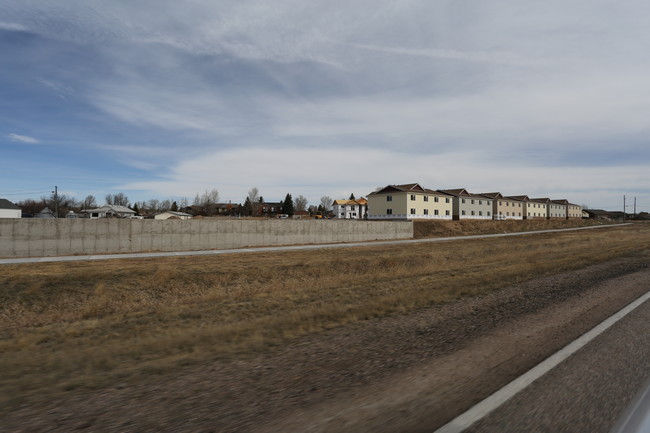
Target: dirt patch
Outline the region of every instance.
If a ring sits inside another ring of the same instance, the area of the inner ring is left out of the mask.
[[[618,260],[505,288],[480,297],[467,298],[423,310],[407,316],[387,318],[340,328],[301,339],[287,348],[272,354],[232,362],[218,361],[137,384],[122,383],[94,392],[72,392],[58,401],[38,406],[23,406],[0,418],[2,428],[11,432],[52,431],[166,431],[170,432],[323,431],[430,431],[504,384],[598,323],[647,290],[650,280],[647,258]]]

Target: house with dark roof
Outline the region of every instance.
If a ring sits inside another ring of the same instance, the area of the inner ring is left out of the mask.
[[[507,220],[511,219],[518,220],[523,220],[523,202],[514,198],[506,197],[499,192],[493,192],[491,193],[481,193],[481,195],[492,200],[492,209],[493,219],[498,220]]]
[[[453,196],[445,193],[424,188],[415,182],[411,184],[389,185],[367,195],[368,205],[368,220],[389,219],[408,220],[415,219],[441,219],[451,220],[453,209]]]
[[[21,218],[22,214],[22,209],[8,200],[0,197],[0,218]]]
[[[438,190],[441,192],[453,196],[453,220],[472,219],[491,220],[493,213],[493,201],[494,200],[479,194],[474,194],[469,192],[465,188],[455,189]]]

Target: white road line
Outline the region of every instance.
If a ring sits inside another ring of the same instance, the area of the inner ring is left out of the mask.
[[[618,312],[536,366],[491,395],[451,421],[438,429],[433,433],[459,433],[486,416],[536,380],[548,372],[624,317],[645,302],[650,298],[650,292],[647,293],[625,307]]]
[[[613,227],[632,224],[626,223],[624,224],[617,224],[559,229],[551,229],[535,231],[492,234],[431,238],[382,241],[371,241],[351,243],[323,244],[316,244],[293,246],[257,247],[216,250],[206,250],[171,252],[135,253],[102,254],[84,255],[37,257],[0,259],[0,265],[50,262],[85,261],[148,258],[183,256],[212,255],[244,253],[274,252],[304,250],[359,247],[364,246],[381,246],[420,243],[427,243],[500,237],[517,236],[592,229]]]

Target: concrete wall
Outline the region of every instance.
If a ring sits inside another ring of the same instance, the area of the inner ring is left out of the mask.
[[[244,247],[349,242],[413,238],[413,227],[411,222],[386,221],[280,220],[231,220],[209,219],[177,220],[81,219],[1,219],[0,224],[0,257],[38,257],[82,254],[123,253],[154,251],[183,251],[239,248]]]

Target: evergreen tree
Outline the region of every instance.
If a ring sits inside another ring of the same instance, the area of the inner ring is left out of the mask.
[[[282,213],[286,214],[290,216],[293,216],[295,212],[294,211],[293,199],[290,193],[289,192],[286,196],[284,201],[282,205]]]
[[[351,193],[349,200],[355,200],[355,197],[353,193]]]
[[[249,197],[246,197],[246,199],[243,206],[244,210],[244,211],[247,215],[251,215],[253,212],[253,205]]]
[[[133,205],[133,209],[132,210],[136,213],[134,214],[139,215],[139,208],[137,202]]]
[[[178,202],[174,201],[171,206],[171,211],[177,212],[179,210],[178,207],[177,203]]]

